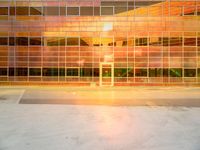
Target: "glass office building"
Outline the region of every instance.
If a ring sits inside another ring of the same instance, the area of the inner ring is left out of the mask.
[[[194,0],[111,0],[17,0],[0,0],[0,84],[58,84],[81,85],[113,86],[158,85],[200,85],[200,0]]]

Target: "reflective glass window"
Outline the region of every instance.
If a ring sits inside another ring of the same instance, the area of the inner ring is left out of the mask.
[[[74,37],[72,38],[68,37],[70,38],[67,38],[67,45],[70,46],[78,46],[79,44],[79,38]]]
[[[30,7],[30,15],[43,15],[42,8],[43,7]]]
[[[15,7],[10,7],[10,15],[15,15],[16,9],[15,11]]]
[[[100,7],[94,7],[94,16],[100,16]]]
[[[8,45],[8,38],[6,37],[0,37],[0,45]]]
[[[29,15],[29,7],[16,7],[16,15]]]
[[[60,7],[60,16],[65,16],[66,14],[66,7]]]
[[[58,68],[43,68],[42,71],[43,76],[58,76]]]
[[[66,75],[69,76],[78,76],[78,68],[67,68],[67,70]]]
[[[92,77],[92,68],[81,68],[80,72],[80,76],[85,77]]]
[[[77,15],[75,16],[79,15],[79,7],[67,7],[67,15]]]
[[[135,41],[136,46],[147,46],[148,44],[148,39],[146,38],[136,38]]]
[[[32,76],[41,76],[41,68],[29,68],[29,75]]]
[[[83,16],[93,16],[93,7],[80,7],[80,15]]]
[[[30,37],[30,45],[41,45],[42,41],[41,37]]]
[[[8,7],[0,7],[0,15],[8,15]]]
[[[122,13],[127,11],[127,7],[115,7],[114,10],[114,14]]]
[[[182,69],[180,68],[171,68],[170,71],[170,77],[182,77]]]
[[[196,38],[184,38],[184,45],[187,46],[196,46]]]
[[[65,76],[65,68],[59,68],[59,76]]]
[[[147,77],[147,69],[141,68],[137,68],[139,69],[135,69],[135,76],[138,77]]]
[[[15,69],[13,68],[9,68],[9,76],[14,76],[15,74]]]
[[[15,44],[15,37],[9,37],[9,44],[10,46],[14,46]]]
[[[184,69],[184,77],[196,77],[196,69]]]
[[[46,45],[49,46],[58,46],[59,44],[59,38],[55,37],[47,37],[49,38],[45,38]]]
[[[114,76],[117,77],[127,77],[127,68],[114,68]]]
[[[113,15],[113,7],[101,7],[101,15]]]
[[[16,44],[22,46],[28,46],[28,37],[16,37]]]
[[[44,7],[44,14],[48,16],[58,16],[59,14],[59,7]]]
[[[16,68],[15,72],[15,76],[27,76],[28,74],[28,69],[26,68]]]
[[[0,68],[0,76],[7,76],[7,68]]]
[[[163,75],[162,69],[160,68],[149,68],[149,77],[162,77]]]

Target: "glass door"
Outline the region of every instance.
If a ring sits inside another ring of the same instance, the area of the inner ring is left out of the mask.
[[[114,67],[113,63],[106,63],[102,62],[104,63],[100,63],[100,86],[113,86],[114,84]]]

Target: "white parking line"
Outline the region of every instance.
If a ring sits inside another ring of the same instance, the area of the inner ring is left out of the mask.
[[[23,95],[24,95],[25,89],[22,91],[21,92],[21,93],[17,101],[17,103],[18,105],[20,101]]]

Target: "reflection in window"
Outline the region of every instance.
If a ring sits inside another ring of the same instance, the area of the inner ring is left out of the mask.
[[[41,68],[29,68],[29,75],[32,76],[41,76]]]
[[[67,15],[74,15],[78,16],[79,14],[79,7],[67,7]]]
[[[127,7],[115,7],[114,12],[115,14],[122,13],[127,11]]]
[[[70,46],[78,46],[79,44],[79,38],[74,37],[72,38],[67,38],[67,45]]]
[[[170,77],[182,77],[182,69],[180,68],[171,68],[170,71]]]
[[[139,68],[137,69],[135,69],[135,76],[138,77],[147,77],[147,69]]]
[[[65,76],[65,68],[59,68],[59,76]]]
[[[9,37],[9,44],[10,46],[14,46],[15,44],[15,38],[13,37]]]
[[[91,37],[83,37],[81,38],[80,39],[80,46],[92,46],[92,41],[93,41]]]
[[[198,68],[197,73],[198,73],[198,77],[200,77],[200,68]]]
[[[15,74],[15,69],[13,68],[9,68],[9,76],[14,76]]]
[[[44,7],[44,14],[48,16],[48,15],[51,16],[58,16],[59,14],[59,7]]]
[[[165,68],[163,70],[163,77],[168,77],[169,75],[169,69]]]
[[[60,7],[60,16],[65,16],[66,14],[66,7]]]
[[[114,46],[127,46],[127,38],[121,37],[115,37],[114,41],[115,39]]]
[[[184,46],[196,46],[196,38],[184,38]]]
[[[16,44],[22,46],[28,46],[28,37],[16,37]]]
[[[80,76],[85,77],[92,77],[92,68],[81,68],[80,72]]]
[[[94,7],[94,16],[100,16],[100,7]]]
[[[113,46],[113,38],[106,38],[102,37],[101,40],[101,46]]]
[[[58,76],[58,68],[43,68],[43,76]]]
[[[117,77],[127,77],[127,69],[125,68],[114,68],[114,76]]]
[[[8,45],[8,38],[6,37],[0,37],[0,45]]]
[[[196,77],[196,69],[184,69],[184,77]]]
[[[171,37],[170,40],[170,46],[182,46],[182,38],[180,37]]]
[[[41,43],[41,38],[39,37],[34,37],[30,38],[30,45],[41,45],[42,41]]]
[[[59,39],[56,37],[47,37],[49,38],[45,38],[47,46],[58,46],[59,44]]]
[[[67,68],[67,70],[66,75],[69,76],[78,76],[78,68]]]
[[[0,76],[7,76],[7,68],[0,68]]]
[[[43,14],[42,11],[42,7],[30,7],[30,15],[42,15]]]
[[[10,13],[11,17],[13,15],[15,15],[15,7],[10,7]]]
[[[16,68],[15,73],[16,73],[15,76],[27,76],[28,74],[28,69],[26,68]]]
[[[134,77],[134,69],[132,68],[128,68],[128,77]]]
[[[113,7],[101,7],[101,15],[113,15]]]
[[[136,38],[135,41],[136,46],[147,46],[148,44],[148,39],[146,38]]]
[[[162,76],[163,73],[161,68],[149,68],[149,77],[162,77],[163,75]]]
[[[80,15],[83,16],[93,16],[93,7],[80,7]]]
[[[93,76],[95,77],[99,77],[99,68],[93,68]]]
[[[0,7],[0,15],[8,15],[8,7]]]
[[[155,46],[159,46],[162,45],[162,38],[156,37],[150,37],[149,41],[149,45]]]
[[[29,7],[16,7],[16,15],[29,15]]]

